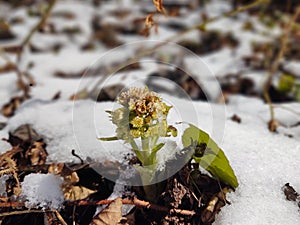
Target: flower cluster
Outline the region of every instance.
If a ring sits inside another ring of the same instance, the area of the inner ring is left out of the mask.
[[[166,105],[156,93],[149,91],[146,87],[145,89],[133,87],[124,92],[121,93],[117,100],[123,107],[119,108],[114,111],[110,112],[112,121],[117,127],[116,133],[118,139],[122,139],[126,141],[136,138],[160,137],[167,136],[171,133],[175,136],[175,128],[168,126],[166,119],[171,106]]]

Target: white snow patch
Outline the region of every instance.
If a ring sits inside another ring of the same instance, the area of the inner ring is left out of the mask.
[[[21,184],[22,190],[21,196],[26,199],[25,206],[29,208],[36,207],[40,207],[44,209],[57,209],[61,208],[64,201],[64,197],[63,193],[61,189],[62,179],[51,174],[30,174],[25,176],[24,180]]]
[[[7,196],[6,187],[7,187],[6,182],[9,178],[9,176],[7,175],[3,175],[1,176],[0,177],[0,196],[4,197]]]

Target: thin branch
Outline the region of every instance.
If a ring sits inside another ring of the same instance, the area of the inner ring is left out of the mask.
[[[135,198],[133,199],[124,199],[122,200],[122,204],[126,204],[135,205],[136,207],[140,207],[154,210],[159,211],[172,213],[189,216],[192,216],[196,214],[195,211],[189,210],[170,208],[168,207],[155,204]],[[82,201],[74,202],[69,202],[66,204],[71,205],[81,206],[94,205],[104,205],[109,204],[113,202],[113,200],[101,200],[96,202],[92,202],[87,200],[80,200]],[[12,208],[23,207],[26,205],[25,204],[21,202],[17,202],[3,203],[0,202],[0,208]],[[18,212],[26,213],[35,212],[42,212],[37,210],[36,211],[32,210],[24,210],[26,211],[21,211],[11,212],[17,214],[18,214]],[[4,214],[0,214],[0,218],[2,216],[6,216],[5,212]]]
[[[21,52],[20,50],[17,56],[17,62],[20,62],[22,55],[22,49],[27,45],[28,45],[31,39],[36,32],[37,31],[44,26],[44,25],[46,21],[50,15],[53,8],[56,2],[56,0],[51,0],[51,1],[46,9],[44,14],[43,14],[41,19],[30,31],[21,44]]]
[[[296,11],[295,12],[285,30],[282,36],[281,41],[281,46],[273,64],[272,64],[268,74],[268,77],[264,85],[264,90],[263,94],[265,99],[269,106],[270,112],[270,116],[269,129],[272,133],[276,131],[276,126],[274,107],[270,96],[269,91],[271,85],[275,74],[278,70],[281,61],[284,56],[285,53],[287,48],[288,39],[289,35],[292,30],[295,23],[300,14],[300,7],[297,7]]]
[[[29,96],[28,93],[29,89],[25,82],[24,82],[23,78],[28,80],[28,83],[34,83],[34,82],[33,78],[23,71],[20,70],[18,65],[19,65],[22,59],[23,54],[23,50],[29,43],[34,34],[44,25],[52,10],[56,2],[56,0],[51,0],[51,1],[46,9],[45,13],[43,14],[41,19],[39,21],[30,31],[22,42],[20,46],[20,50],[17,53],[17,57],[16,62],[13,63],[8,56],[4,54],[4,50],[0,47],[0,56],[5,59],[8,63],[10,63],[15,66],[15,70],[18,76],[18,82],[24,92],[24,94],[27,98]]]
[[[63,218],[60,213],[56,210],[54,212],[58,220],[64,225],[68,225]]]
[[[45,210],[47,211],[43,210],[24,210],[20,211],[16,211],[8,212],[0,213],[0,217],[10,216],[15,215],[27,214],[32,213],[41,213],[50,212],[54,212],[51,210]]]
[[[135,198],[133,199],[124,199],[122,200],[122,204],[126,204],[135,205],[136,207],[140,207],[154,210],[159,211],[172,213],[184,215],[188,216],[192,216],[196,214],[195,211],[190,210],[176,209],[171,209],[168,207],[150,203],[150,202],[145,201]],[[84,200],[82,200],[78,202],[77,205],[102,205],[109,204],[114,201],[112,200],[101,200],[97,202],[91,202]]]

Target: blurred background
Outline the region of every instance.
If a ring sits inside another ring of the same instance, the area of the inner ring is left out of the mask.
[[[17,96],[20,102],[32,97],[45,100],[60,98],[66,99],[89,98],[100,101],[113,100],[118,92],[127,84],[142,77],[147,85],[158,91],[176,93],[175,85],[168,87],[154,82],[157,76],[165,78],[180,86],[192,99],[225,103],[230,103],[231,96],[243,96],[258,98],[276,103],[300,100],[300,62],[299,15],[297,11],[298,1],[264,0],[253,1],[245,0],[174,0],[156,1],[112,0],[108,1],[102,0],[79,1],[75,0],[19,0],[5,1],[1,0],[0,8],[0,106],[5,106],[12,98]],[[164,44],[148,41],[165,41],[178,44],[172,51],[171,46],[162,48]],[[121,75],[104,85],[104,81],[111,73]],[[3,110],[3,114],[8,116],[14,114],[11,108]],[[149,64],[146,59],[156,60],[157,65]],[[115,49],[113,53],[103,57],[110,49]],[[134,42],[137,44],[125,46]]]

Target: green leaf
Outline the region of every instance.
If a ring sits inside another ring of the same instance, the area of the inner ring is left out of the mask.
[[[199,157],[193,156],[194,160],[202,167],[209,172],[212,176],[221,181],[230,185],[235,188],[238,187],[238,182],[233,170],[230,165],[228,160],[224,153],[218,146],[210,137],[208,134],[195,126],[191,124],[189,124],[190,127],[185,130],[182,137],[182,142],[184,147],[194,146],[193,147],[194,152],[197,146],[197,145],[206,144],[206,149],[203,156]]]
[[[280,77],[280,79],[278,85],[278,90],[281,92],[287,93],[291,91],[295,83],[295,77],[291,75],[287,74],[282,74]]]
[[[103,141],[113,141],[118,140],[118,137],[114,136],[115,137],[110,137],[98,138],[98,140]]]
[[[156,155],[159,150],[164,146],[164,143],[161,143],[157,145],[152,149],[151,155],[150,153],[149,158],[150,165],[156,162]]]

